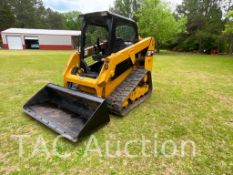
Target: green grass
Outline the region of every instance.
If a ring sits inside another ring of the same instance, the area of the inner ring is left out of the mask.
[[[153,76],[154,89],[152,97],[123,119],[111,115],[111,122],[94,134],[101,148],[105,149],[105,140],[109,140],[112,145],[110,151],[115,153],[117,140],[124,144],[129,140],[140,139],[143,135],[148,139],[155,140],[154,135],[157,134],[158,149],[158,156],[129,158],[123,156],[116,158],[99,157],[97,153],[91,153],[86,156],[84,154],[89,137],[87,137],[77,144],[73,144],[65,140],[60,140],[57,149],[59,153],[69,152],[73,153],[71,157],[63,159],[53,155],[47,158],[45,154],[41,154],[34,157],[31,156],[38,137],[42,135],[51,153],[53,140],[58,135],[22,113],[22,106],[29,98],[48,82],[52,82],[62,85],[63,81],[62,73],[71,52],[21,51],[0,51],[0,95],[1,99],[0,106],[0,174],[57,174],[106,175],[126,175],[133,174],[137,175],[168,174],[232,174],[233,170],[233,56],[215,56],[184,54],[163,52],[155,57]],[[177,143],[179,149],[182,140],[193,140],[196,145],[196,157],[191,157],[189,148],[184,158],[180,157],[180,152],[174,157],[165,157],[161,152],[161,143],[167,140],[172,140]],[[24,139],[24,153],[22,158],[18,157],[18,142],[11,135],[30,134],[31,138]],[[140,144],[134,144],[128,149],[133,153],[140,154]],[[147,149],[148,153],[152,153],[154,145],[148,144]]]

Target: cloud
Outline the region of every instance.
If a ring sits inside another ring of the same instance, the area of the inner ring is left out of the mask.
[[[44,3],[46,7],[50,8],[57,11],[64,12],[76,10],[80,11],[83,13],[91,12],[96,11],[101,11],[108,10],[111,5],[112,7],[114,0],[90,0],[92,1],[84,0],[43,0]]]
[[[46,7],[60,12],[64,12],[76,10],[83,12],[81,13],[86,13],[96,11],[101,11],[108,10],[110,6],[113,6],[114,0],[43,0],[44,3]],[[173,9],[175,9],[176,5],[181,3],[183,1],[181,0],[164,0],[162,1],[167,2],[168,6],[169,6]]]
[[[173,11],[175,11],[175,10],[178,4],[179,5],[180,4],[184,1],[182,0],[162,0],[164,3],[165,1],[165,3],[168,7],[169,8]]]

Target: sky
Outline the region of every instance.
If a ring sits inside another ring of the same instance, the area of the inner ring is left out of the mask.
[[[113,6],[114,0],[43,0],[46,7],[60,12],[64,12],[76,10],[83,12],[81,13],[86,13],[96,11],[101,11],[108,10],[110,6]],[[182,0],[164,0],[170,3],[168,3],[172,9],[175,9],[176,5],[182,2]]]

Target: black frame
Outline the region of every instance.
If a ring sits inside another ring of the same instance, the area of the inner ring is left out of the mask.
[[[107,48],[108,52],[107,55],[111,55],[113,52],[114,48],[113,43],[115,40],[116,39],[115,34],[116,27],[120,25],[126,25],[132,27],[135,31],[135,36],[134,43],[138,42],[138,29],[136,24],[134,20],[106,11],[101,12],[89,13],[80,16],[83,18],[82,30],[81,39],[81,59],[83,60],[85,57],[85,43],[87,27],[89,25],[94,25],[107,28],[108,30],[109,35],[108,38],[108,44]]]

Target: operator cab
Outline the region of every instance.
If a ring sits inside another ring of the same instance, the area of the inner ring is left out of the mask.
[[[132,20],[112,13],[107,11],[102,12],[98,12],[81,15],[83,19],[82,31],[81,40],[81,67],[84,72],[82,76],[93,78],[97,78],[102,68],[103,64],[103,58],[105,58],[113,53],[115,53],[138,42],[138,32],[136,23]]]

